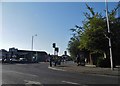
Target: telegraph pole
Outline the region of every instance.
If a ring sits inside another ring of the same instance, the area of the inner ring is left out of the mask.
[[[31,49],[33,52],[33,37],[35,36],[32,36],[32,44]]]
[[[111,70],[113,70],[113,60],[112,55],[111,42],[111,35],[109,23],[108,12],[108,7],[107,0],[105,0],[106,10],[106,15],[107,23],[108,33],[109,37],[108,35],[109,44],[109,48],[110,58],[111,66]]]
[[[32,36],[32,40],[31,51],[33,51],[33,46],[34,36],[37,36],[37,34],[36,34]],[[33,62],[33,55],[31,53],[32,60]],[[37,50],[36,52],[36,59],[37,57]]]
[[[37,36],[37,34],[36,34],[32,36],[32,44],[31,49],[33,52],[33,46],[34,36]]]

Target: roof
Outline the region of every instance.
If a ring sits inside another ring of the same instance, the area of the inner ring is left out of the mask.
[[[31,52],[35,53],[38,52],[36,53],[41,53],[48,54],[44,51],[37,51],[25,50],[18,50],[18,52],[29,52],[33,53]]]
[[[3,49],[1,49],[0,52],[7,52],[7,50]]]

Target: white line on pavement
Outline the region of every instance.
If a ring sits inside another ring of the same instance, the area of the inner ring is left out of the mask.
[[[36,81],[24,80],[25,84],[41,84],[41,83]]]
[[[52,67],[47,67],[50,69],[61,71],[66,71],[66,70],[54,68]]]
[[[63,83],[74,84],[78,85],[78,83],[67,81],[62,81]]]

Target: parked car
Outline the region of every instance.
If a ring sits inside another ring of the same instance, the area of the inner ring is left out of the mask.
[[[27,63],[28,62],[26,58],[19,58],[19,62],[22,63]]]

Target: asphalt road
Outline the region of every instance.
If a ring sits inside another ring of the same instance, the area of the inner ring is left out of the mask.
[[[73,73],[68,71],[53,70],[53,69],[48,68],[49,64],[47,63],[36,63],[32,64],[3,64],[2,67],[2,82],[3,86],[10,86],[14,85],[19,86],[17,85],[34,86],[31,84],[35,84],[35,86],[43,85],[41,86],[48,85],[66,85],[64,86],[68,85],[72,85],[72,86],[74,85],[87,86],[91,85],[90,86],[94,84],[118,84],[118,77],[116,76],[106,76],[100,75],[86,74],[82,74],[74,72]]]

